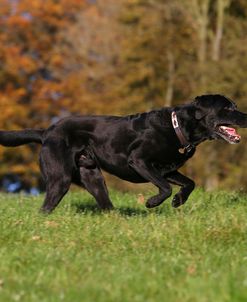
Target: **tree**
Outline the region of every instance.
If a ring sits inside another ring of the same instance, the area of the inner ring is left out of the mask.
[[[84,9],[84,1],[73,0],[69,2],[64,0],[58,1],[51,0],[21,1],[13,1],[1,0],[0,7],[0,41],[1,45],[0,54],[0,64],[1,68],[0,75],[0,103],[2,112],[2,116],[0,122],[0,127],[4,129],[18,129],[28,127],[40,127],[47,126],[51,123],[51,118],[59,113],[60,106],[57,101],[58,96],[55,91],[59,84],[53,74],[53,72],[59,64],[63,64],[62,54],[54,50],[54,44],[61,40],[60,33],[64,28],[75,22],[75,16],[79,10]],[[33,147],[24,146],[18,153],[12,149],[1,149],[0,154],[3,162],[9,163],[7,169],[5,165],[1,165],[0,173],[11,172],[17,172],[21,173],[27,170],[31,173],[38,171],[37,166],[34,162],[32,152]],[[25,166],[18,163],[25,163]]]
[[[62,49],[67,60],[57,71],[57,77],[61,81],[62,85],[61,89],[64,96],[65,108],[70,107],[71,112],[84,114],[89,113],[97,114],[98,113],[119,113],[119,104],[120,100],[118,95],[115,91],[116,83],[119,78],[118,72],[119,58],[121,51],[120,47],[121,35],[121,26],[118,21],[118,17],[122,6],[122,1],[106,0],[99,0],[95,5],[91,5],[79,13],[74,24],[63,31],[62,36],[61,43],[57,43],[56,48],[59,52]]]
[[[122,16],[122,21],[126,26],[126,38],[123,45],[122,60],[123,72],[123,84],[121,89],[123,97],[131,100],[131,109],[136,108],[144,109],[167,105],[171,105],[172,100],[183,99],[185,86],[178,86],[178,77],[183,78],[185,65],[181,60],[182,57],[190,57],[192,49],[191,47],[193,38],[188,19],[184,9],[179,1],[154,1],[148,0],[140,1],[126,1],[125,6],[125,10]]]

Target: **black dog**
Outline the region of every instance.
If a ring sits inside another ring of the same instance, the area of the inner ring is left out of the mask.
[[[181,185],[181,190],[175,195],[172,203],[173,207],[177,207],[185,203],[194,188],[194,182],[177,171],[195,152],[196,146],[207,139],[221,139],[234,144],[240,142],[241,138],[231,126],[247,127],[247,114],[239,112],[234,102],[221,95],[205,95],[196,98],[191,104],[161,109],[149,112],[121,117],[111,116],[80,116],[65,118],[45,130],[39,130],[29,129],[21,131],[0,131],[0,144],[6,146],[17,146],[33,142],[42,144],[40,159],[41,170],[46,183],[46,195],[44,203],[41,209],[45,212],[51,212],[58,204],[68,190],[72,182],[86,188],[95,198],[101,209],[111,209],[113,206],[110,200],[101,169],[128,181],[138,183],[150,182],[159,188],[159,194],[149,199],[145,205],[150,208],[158,206],[172,194],[171,184]]]

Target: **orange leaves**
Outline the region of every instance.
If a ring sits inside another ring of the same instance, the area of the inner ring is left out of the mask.
[[[50,60],[50,64],[51,64],[56,67],[61,67],[63,65],[64,59],[62,55],[58,53],[56,53],[52,55]]]
[[[46,23],[47,25],[59,28],[65,26],[72,16],[85,6],[85,1],[69,0],[71,1],[59,0],[61,1],[47,0],[38,0],[32,1],[26,0],[22,0],[18,5],[18,12],[21,14],[29,12],[28,13],[33,21],[37,20],[36,19]]]
[[[24,29],[25,31],[25,27],[29,26],[30,20],[24,16],[20,15],[12,15],[6,20],[6,24],[9,26],[13,27],[18,26],[20,30],[21,27],[23,31]]]
[[[5,128],[8,124],[11,128],[11,124],[16,127],[16,121],[26,117],[26,111],[24,106],[17,101],[24,96],[26,92],[24,88],[21,88],[15,89],[9,84],[5,90],[6,91],[0,92],[0,104],[1,116],[2,116],[0,120],[0,128]]]
[[[18,71],[18,64],[16,64],[17,60],[19,57],[20,50],[18,46],[14,45],[15,46],[8,46],[3,49],[5,71],[11,74],[16,74]]]
[[[34,72],[37,67],[36,63],[33,59],[28,56],[23,56],[25,55],[21,56],[20,55],[19,62],[19,68],[28,73]]]
[[[20,47],[16,45],[12,45],[5,48],[5,54],[4,58],[5,70],[9,73],[13,75],[18,77],[20,71],[29,73],[34,71],[37,67],[37,64],[34,59],[27,55],[22,54],[21,49]]]
[[[0,9],[0,16],[9,16],[11,12],[11,6],[10,1],[6,0],[1,0]],[[1,17],[0,20],[0,26],[3,22],[3,20]]]

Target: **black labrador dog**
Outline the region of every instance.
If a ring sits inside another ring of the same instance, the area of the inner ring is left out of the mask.
[[[194,181],[176,171],[190,158],[194,155],[197,145],[206,140],[222,139],[232,144],[240,143],[241,138],[232,126],[247,127],[247,114],[237,111],[236,103],[221,95],[203,95],[196,98],[192,103],[175,107],[164,108],[144,113],[121,117],[115,116],[76,116],[63,119],[54,124],[47,129],[28,129],[21,131],[0,131],[0,145],[13,147],[34,142],[42,144],[40,156],[40,168],[46,183],[46,197],[41,210],[47,213],[51,212],[58,204],[68,190],[72,182],[83,187],[94,196],[100,208],[110,210],[113,206],[109,198],[108,191],[102,174],[101,169],[130,182],[139,183],[151,182],[159,189],[159,193],[148,200],[146,206],[150,208],[158,206],[172,194],[171,184],[181,186],[181,190],[174,196],[172,203],[173,207],[177,207],[185,203],[195,186]]]

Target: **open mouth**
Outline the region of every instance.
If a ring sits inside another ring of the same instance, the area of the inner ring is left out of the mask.
[[[236,144],[240,142],[241,141],[241,137],[236,131],[234,128],[229,127],[221,125],[216,128],[216,133],[229,143],[232,144]]]

